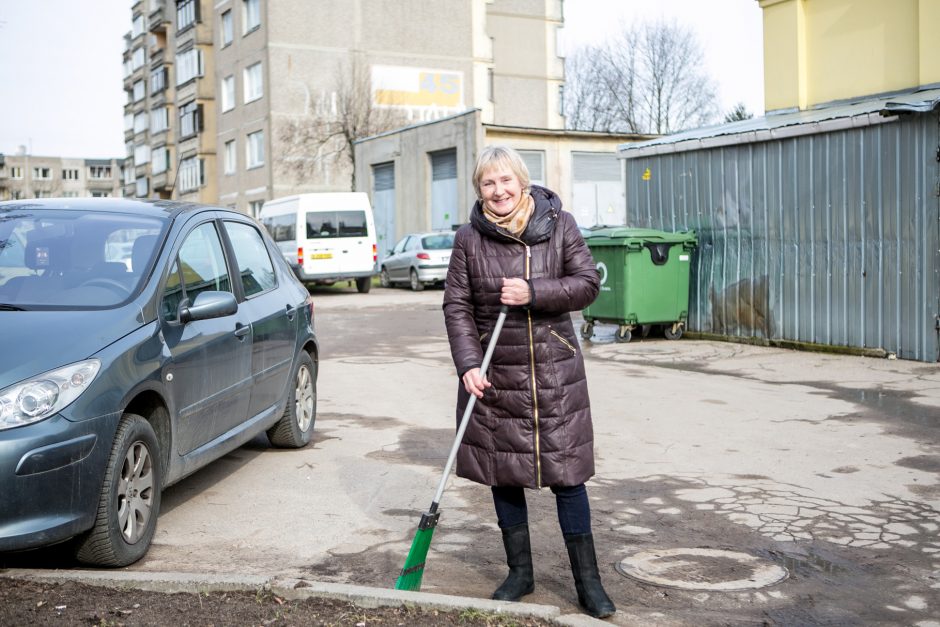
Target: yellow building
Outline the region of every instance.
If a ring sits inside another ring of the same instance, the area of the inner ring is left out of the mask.
[[[940,0],[758,0],[763,11],[765,98],[765,107],[768,112],[813,108],[819,105],[865,96],[884,94],[940,83],[940,38],[935,31],[940,24]]]

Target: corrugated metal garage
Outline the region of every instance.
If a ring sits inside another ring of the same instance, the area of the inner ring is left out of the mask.
[[[940,297],[940,89],[927,89],[868,101],[771,116],[621,146],[619,153],[625,161],[628,225],[669,230],[696,229],[700,245],[694,257],[689,329],[733,336],[754,336],[830,345],[882,349],[901,358],[935,362],[939,359],[938,328]]]

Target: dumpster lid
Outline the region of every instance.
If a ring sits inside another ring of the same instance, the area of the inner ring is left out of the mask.
[[[675,232],[670,232],[652,229],[636,228],[621,226],[602,226],[589,228],[585,234],[585,239],[589,246],[598,245],[642,245],[646,243],[658,243],[681,244],[687,243],[693,245],[697,243],[695,231],[691,230]]]

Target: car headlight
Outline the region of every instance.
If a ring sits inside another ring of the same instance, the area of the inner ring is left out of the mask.
[[[89,386],[100,370],[100,360],[92,359],[75,363],[37,376],[0,391],[0,430],[7,429],[40,421],[62,410],[79,397]]]

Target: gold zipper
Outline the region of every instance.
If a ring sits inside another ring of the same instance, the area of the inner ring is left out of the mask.
[[[539,423],[539,409],[538,405],[534,349],[533,328],[531,311],[527,310],[527,323],[529,342],[530,361],[531,383],[534,414],[535,442],[536,482],[536,488],[541,488],[540,434]],[[527,282],[530,278],[530,272],[531,248],[520,239],[513,238],[525,247],[525,265],[524,278]]]
[[[554,336],[566,346],[575,354],[577,354],[576,348],[561,335],[554,330],[550,328],[550,334]]]
[[[486,332],[481,335],[479,340],[481,344],[482,344],[489,335],[490,332]]]

